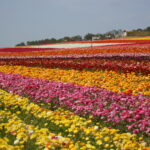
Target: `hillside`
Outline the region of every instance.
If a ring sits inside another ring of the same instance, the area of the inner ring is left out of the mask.
[[[128,37],[141,36],[150,36],[150,31],[129,31],[127,34]]]

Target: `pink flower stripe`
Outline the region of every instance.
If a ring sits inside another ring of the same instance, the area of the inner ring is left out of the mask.
[[[54,105],[53,107],[57,107],[59,106],[73,110],[76,113],[86,116],[87,115],[91,115],[98,118],[106,123],[111,123],[117,126],[123,125],[126,129],[132,131],[133,133],[137,133],[141,132],[150,135],[150,98],[146,97],[142,95],[134,96],[128,93],[128,95],[124,93],[118,94],[114,92],[106,90],[102,88],[90,87],[76,85],[72,83],[64,83],[58,82],[58,83],[51,81],[51,82],[45,79],[34,79],[19,75],[12,74],[8,74],[0,73],[0,88],[19,95],[27,97],[38,103],[39,102],[43,102],[51,104],[51,106]]]
[[[59,48],[37,48],[23,47],[12,47],[8,48],[0,48],[0,52],[2,53],[5,52],[3,53],[11,52],[15,53],[16,52],[20,52],[18,53],[23,52],[27,52],[38,51],[36,52],[40,51],[44,51],[55,50],[59,50]]]
[[[144,60],[146,56],[146,60],[148,58],[149,60],[150,56],[150,53],[100,53],[98,54],[74,54],[58,55],[41,55],[37,56],[39,55],[35,56],[34,55],[32,56],[25,56],[27,55],[23,56],[0,56],[0,59],[18,59],[22,58],[20,59],[36,58],[73,58],[71,59],[78,58],[90,58],[94,57],[101,58],[106,58],[110,57],[108,58],[117,57],[131,57],[129,58],[143,57]]]

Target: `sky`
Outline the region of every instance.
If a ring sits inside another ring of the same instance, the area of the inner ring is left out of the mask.
[[[105,33],[114,29],[123,29],[130,30],[140,28],[144,29],[150,25],[150,0],[0,0],[0,47],[7,47],[14,46],[20,42],[24,42],[49,38],[55,38],[57,39],[62,38],[65,36],[72,36],[79,35],[83,36],[88,33]]]

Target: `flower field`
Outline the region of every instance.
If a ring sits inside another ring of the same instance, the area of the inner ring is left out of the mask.
[[[134,38],[117,39],[97,41],[88,41],[32,46],[0,48],[0,150],[91,150],[150,150],[150,37]]]

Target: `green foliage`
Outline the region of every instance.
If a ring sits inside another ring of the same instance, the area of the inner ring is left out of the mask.
[[[89,33],[85,35],[84,38],[86,40],[92,40],[92,37],[95,35],[93,34]]]
[[[132,32],[128,32],[127,35],[128,36],[133,36],[131,37],[136,36],[150,36],[150,30],[149,32],[147,31],[130,31]]]
[[[26,43],[22,42],[16,45],[17,46],[25,46],[25,44]]]
[[[127,33],[127,36],[150,36],[150,26],[144,29],[141,29],[139,28],[135,30],[133,30]]]
[[[86,40],[90,41],[94,39],[97,40],[111,39],[115,38],[122,37],[122,34],[120,34],[124,31],[122,30],[118,29],[120,30],[114,30],[107,32],[103,34],[97,33],[98,34],[87,33],[82,40],[82,36],[78,35],[70,37],[68,36],[62,37],[64,38],[57,39],[53,38],[49,39],[45,39],[32,41],[27,41],[26,43],[22,42],[16,45],[17,46],[34,45],[48,44],[57,43],[68,42],[79,41]],[[129,31],[127,32],[127,36],[150,36],[150,26],[144,29],[139,28],[134,30]]]

